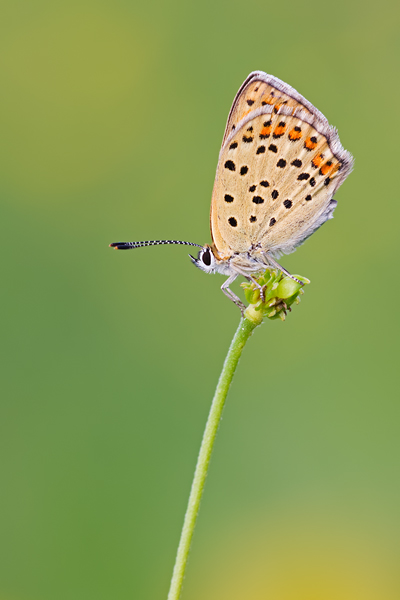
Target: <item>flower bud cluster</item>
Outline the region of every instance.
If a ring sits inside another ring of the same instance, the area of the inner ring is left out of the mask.
[[[247,301],[249,305],[245,312],[245,317],[253,321],[260,321],[265,317],[272,319],[280,318],[283,322],[287,316],[287,311],[291,311],[291,304],[300,302],[300,296],[304,293],[303,286],[311,282],[306,278],[298,275],[293,276],[302,283],[299,283],[290,277],[285,275],[280,271],[268,269],[263,274],[258,277],[253,277],[257,284],[252,281],[241,284]]]

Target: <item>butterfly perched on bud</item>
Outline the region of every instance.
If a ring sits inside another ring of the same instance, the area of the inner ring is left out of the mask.
[[[292,87],[273,76],[257,70],[250,74],[238,91],[229,114],[218,162],[212,197],[210,219],[212,244],[201,245],[184,241],[164,240],[137,242],[122,242],[110,244],[117,249],[131,249],[160,244],[176,244],[196,246],[200,248],[197,258],[189,255],[194,264],[207,273],[220,273],[228,277],[221,287],[224,293],[244,311],[245,306],[228,286],[240,275],[256,283],[254,276],[269,267],[277,268],[292,277],[277,261],[278,257],[292,252],[333,215],[337,203],[332,196],[353,169],[353,157],[341,145],[336,129],[330,125],[324,115]]]

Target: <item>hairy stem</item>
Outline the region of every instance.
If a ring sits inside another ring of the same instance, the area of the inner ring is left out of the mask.
[[[218,383],[213,400],[204,433],[196,466],[178,549],[168,596],[168,600],[178,600],[181,592],[189,551],[208,470],[210,460],[226,397],[242,351],[253,330],[261,323],[261,314],[251,315],[247,313],[246,318],[242,318],[230,346]]]

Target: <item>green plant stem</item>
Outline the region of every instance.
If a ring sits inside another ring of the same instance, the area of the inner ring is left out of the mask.
[[[203,492],[211,456],[222,413],[228,391],[242,351],[249,337],[261,321],[260,315],[256,314],[254,319],[242,318],[230,346],[218,383],[213,400],[204,433],[196,466],[178,549],[170,588],[167,600],[178,600],[180,596],[189,552],[201,499]]]

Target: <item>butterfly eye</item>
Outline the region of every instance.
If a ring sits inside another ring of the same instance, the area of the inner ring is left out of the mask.
[[[211,254],[209,249],[206,249],[203,253],[201,258],[203,262],[206,266],[210,266],[211,264]]]

